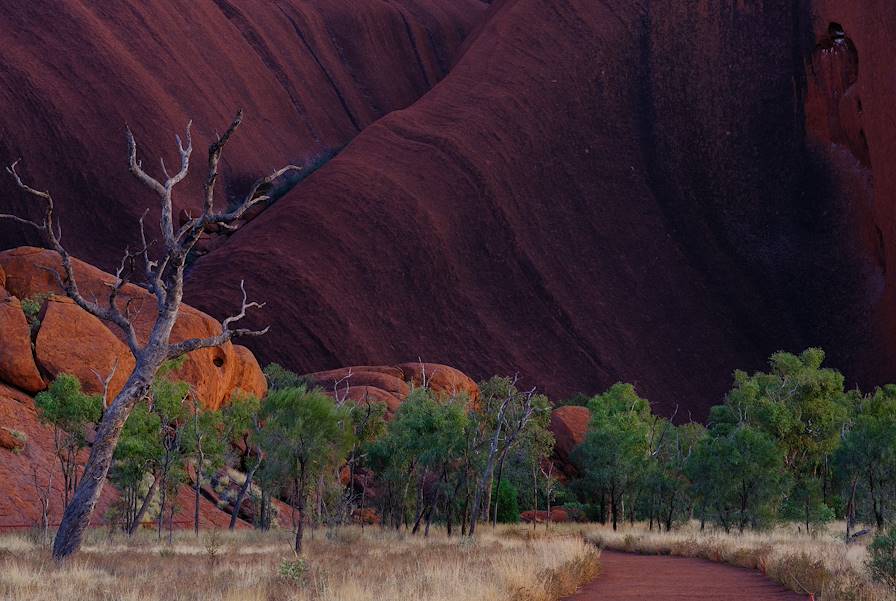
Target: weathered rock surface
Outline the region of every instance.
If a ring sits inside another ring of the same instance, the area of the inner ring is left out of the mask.
[[[36,357],[41,367],[53,376],[64,371],[77,375],[86,390],[100,393],[102,386],[93,369],[105,377],[118,362],[111,386],[112,395],[123,386],[133,366],[133,358],[123,342],[119,329],[112,324],[105,324],[82,310],[65,297],[49,270],[62,270],[55,253],[29,246],[0,252],[0,264],[7,274],[6,283],[8,291],[21,299],[41,294],[55,294],[46,301],[36,343]],[[266,382],[256,359],[246,348],[228,343],[217,348],[199,350],[189,354],[183,366],[176,374],[191,384],[198,398],[206,407],[217,408],[227,401],[236,388],[262,397],[267,389]],[[119,301],[122,307],[131,300],[132,320],[139,339],[142,343],[147,339],[155,314],[155,299],[142,288],[128,284],[122,290]],[[220,323],[206,315],[184,304],[170,339],[175,342],[189,338],[211,336],[220,332]],[[108,297],[108,283],[113,280],[113,276],[81,261],[72,259],[80,292],[87,298],[104,299]],[[30,345],[20,360],[26,361],[31,352]]]
[[[411,391],[411,387],[427,386],[438,395],[446,397],[464,395],[474,404],[479,397],[479,387],[469,376],[452,367],[436,364],[404,363],[396,366],[357,366],[341,368],[308,374],[304,376],[321,387],[329,395],[339,399],[347,399],[357,403],[381,403],[386,405],[387,412],[386,417],[391,418]]]
[[[66,372],[78,378],[87,393],[103,393],[103,380],[112,374],[107,400],[111,401],[123,387],[135,364],[134,359],[126,345],[122,342],[98,319],[83,310],[67,297],[52,296],[46,302],[35,346],[36,358],[42,369],[52,377]]]
[[[35,362],[31,344],[31,329],[22,310],[20,301],[15,297],[4,294],[4,288],[0,287],[0,380],[28,392],[37,392],[46,387]]]
[[[891,164],[896,100],[885,71],[893,51],[891,2],[790,3],[593,0],[504,0],[496,3],[448,76],[411,107],[388,115],[363,131],[344,152],[196,265],[187,298],[209,312],[237,299],[239,275],[259,266],[252,288],[270,303],[255,325],[275,318],[292,325],[251,346],[260,356],[302,371],[374,361],[390,363],[410,354],[437,358],[477,377],[512,372],[558,396],[602,390],[619,380],[630,380],[665,413],[702,418],[729,386],[733,368],[760,369],[771,352],[820,344],[849,377],[868,385],[896,378],[896,330],[888,325],[891,268],[884,276],[875,257],[896,252],[889,223],[896,197],[885,190],[891,177],[875,167],[874,212],[882,224],[882,251],[868,254],[862,240],[880,238],[844,189],[863,180],[860,157],[848,162],[818,154],[807,131],[815,127],[806,72],[818,40],[815,22],[841,19],[859,51],[859,79],[870,160],[875,165]],[[861,135],[848,133],[836,144],[862,147]],[[852,132],[856,124],[843,118],[841,129]]]
[[[591,412],[587,407],[577,406],[562,406],[554,409],[551,414],[549,428],[555,439],[554,455],[552,459],[563,475],[567,477],[572,477],[576,475],[576,469],[572,464],[570,458],[575,447],[584,442],[591,419]]]
[[[225,154],[219,191],[221,207],[273,167],[291,163],[313,169],[345,145],[362,129],[386,113],[409,106],[448,71],[462,42],[488,7],[479,0],[334,0],[259,2],[255,0],[194,0],[174,7],[166,0],[119,0],[110,5],[79,0],[61,3],[26,2],[5,6],[0,36],[4,41],[4,59],[0,67],[0,88],[7,90],[0,125],[0,165],[22,158],[21,173],[40,190],[52,189],[70,253],[109,271],[118,262],[124,247],[137,245],[137,220],[147,207],[152,208],[148,223],[157,223],[157,201],[126,171],[124,125],[133,129],[147,168],[159,176],[159,156],[171,165],[175,154],[174,138],[192,118],[195,151],[193,171],[174,196],[177,210],[201,207],[206,147],[242,107],[247,119]],[[0,179],[0,211],[38,215],[34,199],[22,196],[6,173]],[[0,249],[39,242],[34,231],[0,221]]]
[[[52,9],[35,2],[8,11],[0,30],[7,45],[0,80],[9,91],[0,162],[24,156],[23,172],[39,186],[53,185],[74,251],[109,267],[133,236],[136,218],[150,200],[123,170],[107,170],[121,160],[121,123],[131,123],[149,158],[171,153],[171,132],[193,116],[199,147],[243,104],[250,118],[225,162],[226,196],[235,194],[238,184],[285,161],[306,164],[352,140],[336,158],[197,262],[186,300],[221,318],[237,303],[240,279],[247,277],[252,296],[269,303],[253,325],[279,324],[269,337],[247,343],[261,358],[303,373],[352,364],[395,363],[417,355],[453,365],[477,378],[512,373],[556,396],[599,391],[619,380],[635,381],[662,413],[701,419],[728,387],[733,368],[762,369],[770,352],[821,345],[852,382],[866,386],[896,380],[896,169],[896,85],[892,76],[894,5],[890,0],[825,0],[792,2],[643,0],[502,0],[492,3],[438,0],[281,2],[270,11],[245,0],[197,1],[175,15],[164,2],[154,0],[111,12],[80,1]],[[0,206],[34,215],[35,207],[5,182],[0,183]],[[202,178],[194,174],[178,199],[178,209],[195,207]],[[34,240],[17,226],[0,225],[2,245]]]

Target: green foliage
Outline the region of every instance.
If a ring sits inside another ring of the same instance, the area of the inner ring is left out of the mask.
[[[887,515],[893,513],[896,499],[882,492],[896,484],[896,386],[888,385],[867,396],[853,395],[850,415],[841,444],[834,456],[834,461],[847,501],[848,518],[865,517],[881,528]],[[868,500],[867,506],[862,507],[860,501],[864,498]]]
[[[498,484],[495,492],[497,499],[497,521],[500,523],[518,523],[520,519],[520,512],[518,502],[518,493],[515,487],[504,478]]]
[[[313,383],[302,376],[300,376],[293,372],[284,368],[276,363],[271,363],[264,368],[263,372],[267,379],[269,388],[272,391],[304,387],[309,389],[313,388]]]
[[[40,293],[22,299],[21,306],[23,312],[32,330],[36,331],[40,326],[39,314],[45,301],[51,296],[45,293]]]
[[[570,491],[602,521],[621,510],[624,499],[627,516],[671,527],[675,521],[693,515],[726,528],[767,527],[782,519],[800,521],[808,531],[839,518],[848,518],[847,535],[854,524],[865,519],[881,528],[896,514],[896,500],[891,493],[896,485],[896,385],[879,388],[869,395],[844,390],[844,378],[838,371],[823,366],[824,354],[820,349],[809,349],[798,355],[782,352],[771,355],[768,372],[735,372],[734,383],[723,404],[712,408],[707,429],[695,424],[676,426],[651,414],[649,403],[639,397],[630,385],[618,384],[587,403],[594,416],[585,440],[572,454],[581,476],[570,484]]]
[[[306,560],[297,556],[295,559],[283,559],[278,566],[277,572],[279,576],[293,584],[298,585],[302,584],[306,578],[309,570]]]
[[[102,397],[98,395],[89,395],[82,391],[80,381],[72,375],[63,373],[55,379],[47,390],[40,393],[34,398],[40,421],[53,427],[55,452],[63,472],[63,502],[66,506],[70,497],[77,485],[78,477],[77,454],[87,446],[87,429],[99,421],[102,413]]]
[[[262,475],[263,483],[276,482],[282,485],[291,484],[293,505],[301,515],[305,514],[306,503],[312,484],[326,473],[333,474],[344,461],[353,444],[351,415],[349,409],[335,404],[334,400],[320,391],[301,387],[275,390],[269,393],[262,407],[261,421],[265,424],[259,435],[267,455]],[[295,549],[297,553],[301,552],[304,520],[300,520],[296,536]]]
[[[97,422],[101,416],[102,406],[102,398],[98,395],[89,395],[82,391],[80,382],[76,377],[69,374],[63,373],[54,380],[46,391],[39,393],[35,399],[35,403],[38,409],[39,417],[42,422],[53,426],[68,433],[81,447],[86,441],[84,437],[86,427]]]
[[[606,392],[593,398],[588,405],[592,413],[592,419],[585,441],[574,450],[573,459],[582,475],[576,485],[587,496],[607,495],[614,528],[619,520],[623,496],[632,494],[649,467],[652,420],[649,402],[638,396],[632,385],[617,383]]]
[[[715,436],[709,435],[697,445],[686,467],[686,471],[693,485],[695,496],[699,499],[704,516],[718,523],[728,531],[736,524],[742,531],[746,526],[759,527],[770,524],[776,517],[786,480],[782,455],[774,439],[767,434],[748,426],[742,426]]]
[[[322,392],[301,387],[276,390],[268,395],[262,408],[262,413],[265,424],[263,435],[272,458],[280,462],[285,470],[304,470],[307,477],[318,475],[323,468],[337,464],[342,460],[351,444],[350,417],[346,407],[337,407],[333,399]]]
[[[879,533],[868,548],[869,555],[868,568],[873,578],[883,583],[896,593],[896,526],[887,531]]]

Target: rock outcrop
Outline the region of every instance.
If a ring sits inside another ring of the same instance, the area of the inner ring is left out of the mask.
[[[52,252],[29,246],[0,252],[0,264],[6,274],[5,286],[12,299],[0,302],[0,323],[4,344],[0,354],[0,380],[34,393],[46,385],[35,371],[39,366],[49,378],[66,371],[78,377],[85,389],[91,392],[102,392],[102,384],[96,373],[105,378],[114,368],[115,372],[110,384],[110,398],[123,386],[133,366],[133,359],[118,328],[112,324],[105,324],[78,307],[64,295],[51,272],[61,272],[60,259]],[[236,389],[262,397],[268,388],[256,358],[244,347],[227,343],[221,347],[196,351],[188,355],[183,366],[175,375],[189,382],[201,403],[209,408],[219,408]],[[119,300],[122,307],[130,301],[132,320],[140,342],[147,340],[155,315],[155,299],[146,290],[135,285],[123,287]],[[220,323],[185,304],[172,333],[172,342],[194,337],[206,337],[220,332]],[[85,297],[102,299],[108,297],[108,285],[114,277],[80,260],[72,259],[79,288]],[[16,298],[44,299],[33,355],[29,330]]]
[[[571,455],[576,446],[584,442],[591,419],[591,412],[587,407],[577,406],[561,406],[552,410],[549,428],[555,439],[554,455],[551,459],[564,477],[572,477],[576,476],[576,470],[571,461]]]
[[[111,374],[107,400],[114,398],[123,387],[135,364],[134,359],[126,345],[115,336],[103,322],[83,310],[67,297],[51,296],[45,303],[35,346],[35,356],[40,366],[51,378],[67,372],[77,377],[85,391],[91,393],[103,393],[103,380]]]
[[[33,357],[31,337],[31,330],[18,298],[10,295],[0,285],[0,381],[8,383],[27,392],[33,393],[41,390],[46,387]]]
[[[358,403],[381,403],[386,405],[387,413],[386,417],[391,418],[411,391],[411,387],[427,386],[438,395],[445,397],[465,396],[472,405],[479,399],[479,387],[470,377],[456,369],[445,365],[429,363],[404,363],[393,366],[358,366],[341,368],[308,374],[304,377],[322,387],[326,393],[339,399],[346,399]]]
[[[289,161],[320,169],[229,237],[211,236],[190,275],[187,301],[219,318],[238,302],[240,278],[247,278],[252,296],[268,303],[253,325],[279,324],[266,339],[247,343],[263,362],[275,360],[298,372],[432,356],[478,378],[513,372],[556,397],[600,391],[618,380],[635,381],[662,413],[701,419],[730,386],[732,369],[762,369],[770,352],[820,345],[851,382],[866,386],[896,380],[896,169],[896,85],[892,76],[894,3],[888,0],[753,1],[594,0],[436,0],[280,2],[269,8],[244,0],[196,1],[174,16],[162,0],[151,0],[114,12],[81,1],[52,9],[35,2],[9,9],[0,30],[8,46],[0,78],[10,95],[0,146],[0,162],[24,156],[23,174],[42,188],[52,185],[73,251],[109,267],[135,235],[135,222],[149,200],[119,165],[121,124],[130,122],[148,158],[171,152],[171,133],[193,116],[198,148],[242,105],[250,118],[226,158],[222,199],[258,173]],[[7,182],[0,184],[0,207],[29,214],[36,209]],[[196,209],[202,177],[194,173],[178,197],[178,209]],[[32,239],[20,226],[3,224],[0,233],[4,246]]]

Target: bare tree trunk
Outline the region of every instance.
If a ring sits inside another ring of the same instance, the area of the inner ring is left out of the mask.
[[[296,525],[296,535],[294,549],[296,555],[301,555],[303,546],[303,541],[306,504],[306,482],[305,469],[303,465],[299,483],[297,483],[297,491],[296,508],[299,512],[299,516]]]
[[[113,454],[125,422],[132,408],[149,391],[150,383],[158,365],[144,364],[141,370],[136,369],[100,423],[81,481],[70,503],[66,508],[54,542],[53,551],[53,559],[62,560],[79,549],[82,541],[84,532],[89,525],[91,515],[99,498],[112,461]]]
[[[140,509],[136,513],[131,524],[130,525],[127,533],[130,538],[139,527],[145,514],[158,487],[159,479],[158,474],[154,474],[153,481],[145,497],[142,502]]]
[[[851,529],[853,525],[855,517],[855,499],[858,482],[858,477],[853,477],[850,489],[850,495],[846,512],[846,532],[845,539],[848,543],[851,535]]]
[[[503,470],[507,454],[506,448],[504,453],[503,451],[498,467],[497,477],[496,479],[498,488],[500,488],[503,475]],[[500,495],[496,494],[495,496],[493,522],[493,528],[497,528],[498,518],[498,512],[500,499]]]
[[[229,530],[234,530],[236,526],[241,506],[251,486],[254,475],[260,464],[261,460],[259,456],[259,458],[246,475],[245,481],[239,490],[238,495],[233,508],[229,525]]]
[[[199,534],[200,508],[200,493],[202,476],[201,475],[202,469],[197,464],[196,471],[196,480],[194,490],[194,533],[198,538]]]

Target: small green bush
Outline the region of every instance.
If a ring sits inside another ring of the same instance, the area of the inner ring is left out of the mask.
[[[873,578],[896,591],[896,526],[884,532],[880,532],[869,546],[869,558],[867,564],[869,570]]]
[[[43,293],[41,294],[36,294],[26,298],[21,301],[21,308],[32,330],[36,330],[39,329],[41,323],[38,317],[44,302],[51,295]]]
[[[304,558],[297,557],[294,559],[283,559],[278,566],[278,573],[280,577],[294,584],[302,584],[307,576],[308,570],[308,565]]]

